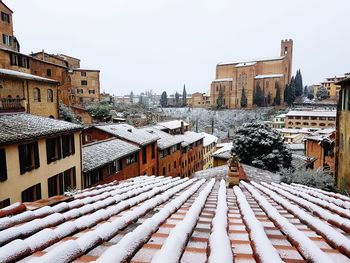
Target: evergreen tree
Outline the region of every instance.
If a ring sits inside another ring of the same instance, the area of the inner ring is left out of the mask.
[[[281,103],[281,92],[280,87],[278,82],[276,81],[275,83],[276,95],[274,99],[274,105],[280,105]]]
[[[259,83],[256,87],[255,92],[255,104],[259,107],[265,106],[264,105],[264,95],[262,89],[261,90]]]
[[[223,91],[220,85],[219,92],[217,100],[217,108],[220,109],[223,107],[224,103],[224,96]]]
[[[243,86],[241,98],[240,104],[241,102],[241,107],[243,108],[247,107],[247,98],[246,96],[244,87]]]
[[[133,104],[134,100],[134,96],[133,91],[131,91],[130,96],[130,103]]]
[[[180,106],[180,95],[177,91],[175,94],[175,105],[176,107]]]
[[[288,88],[286,94],[287,96],[286,101],[289,106],[291,106],[295,100],[296,97],[295,92],[296,87],[295,86],[295,80],[293,76],[290,83],[288,86]]]
[[[289,84],[286,84],[284,92],[284,102],[286,102],[287,104],[289,91],[290,85]]]
[[[187,94],[186,89],[184,84],[183,90],[182,103],[183,108],[184,107],[187,106]]]
[[[303,97],[307,97],[308,95],[308,86],[305,86],[304,89],[303,93]]]
[[[268,92],[267,101],[267,105],[270,105],[271,103],[271,94],[272,93]]]
[[[165,90],[161,95],[160,104],[162,107],[167,107],[167,103],[168,105],[167,100],[167,94]]]
[[[295,88],[295,96],[298,97],[302,96],[303,92],[303,87],[302,76],[300,70],[301,69],[298,69],[294,80]]]

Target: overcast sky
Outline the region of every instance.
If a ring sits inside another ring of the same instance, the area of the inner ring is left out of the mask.
[[[293,73],[300,67],[305,84],[317,83],[326,77],[350,72],[350,47],[349,21],[350,0],[296,0],[290,1],[270,0],[100,0],[3,0],[14,12],[14,31],[21,44],[21,52],[26,53],[44,50],[50,53],[62,53],[80,58],[82,68],[101,69],[101,90],[115,94],[139,93],[151,89],[155,92],[160,93],[165,90],[169,93],[177,91],[182,92],[184,83],[188,92],[208,92],[211,81],[215,78],[215,65],[220,62],[275,56],[279,56],[281,39],[292,38],[294,42]]]

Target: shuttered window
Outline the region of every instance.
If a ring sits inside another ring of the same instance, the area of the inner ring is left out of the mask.
[[[32,202],[41,199],[41,183],[34,185],[28,188],[22,192],[22,202]]]
[[[76,169],[77,168],[73,167],[63,172],[49,178],[48,181],[48,193],[49,197],[57,195],[61,195],[65,192],[69,190],[77,188],[76,187]]]
[[[50,164],[50,163],[55,161],[61,159],[61,137],[54,137],[56,138],[52,138],[46,139],[46,145],[47,159],[47,163]]]
[[[7,171],[6,158],[6,154],[5,149],[0,149],[0,182],[6,181],[7,179]]]
[[[0,201],[0,209],[4,208],[10,205],[10,200],[8,197],[7,199]]]
[[[75,153],[74,135],[75,134],[70,134],[68,135],[63,135],[62,138],[62,148],[63,158],[68,157],[66,156],[74,155]]]
[[[38,142],[31,142],[33,143],[22,144],[18,146],[19,153],[20,169],[20,174],[23,174],[28,171],[39,168],[40,166],[39,151],[38,146]]]

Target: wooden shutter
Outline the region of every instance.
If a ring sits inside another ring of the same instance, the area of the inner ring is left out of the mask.
[[[41,184],[40,183],[36,185],[35,184],[36,195],[36,199],[34,200],[38,200],[41,199]]]
[[[62,158],[61,145],[61,137],[57,137],[59,138],[56,138],[57,154],[57,158],[58,160]]]
[[[19,145],[18,148],[19,154],[20,170],[20,174],[24,174],[26,171],[26,145]]]
[[[75,146],[74,133],[70,135],[71,137],[70,144],[71,142],[71,154],[74,155],[75,153]]]
[[[0,182],[6,181],[7,179],[7,171],[6,158],[6,154],[5,149],[0,149]]]
[[[62,137],[62,148],[63,158],[64,158],[69,155],[69,137],[65,135],[63,136]]]
[[[34,151],[34,168],[36,169],[40,167],[40,159],[39,154],[38,143],[37,141],[33,143]]]

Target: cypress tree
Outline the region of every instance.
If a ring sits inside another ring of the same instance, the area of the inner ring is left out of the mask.
[[[245,94],[245,90],[243,86],[241,98],[240,104],[241,102],[241,107],[243,108],[247,107],[247,98]]]
[[[255,94],[255,104],[259,107],[265,106],[264,105],[264,95],[262,89],[261,90],[259,83],[256,87]]]
[[[162,107],[167,107],[167,94],[165,90],[161,95],[160,103]]]
[[[281,91],[279,85],[280,84],[276,81],[275,83],[276,95],[274,99],[274,104],[276,105],[280,105],[281,103]]]
[[[182,105],[184,108],[187,104],[187,94],[185,86],[185,85],[184,83],[183,92],[182,101]]]

